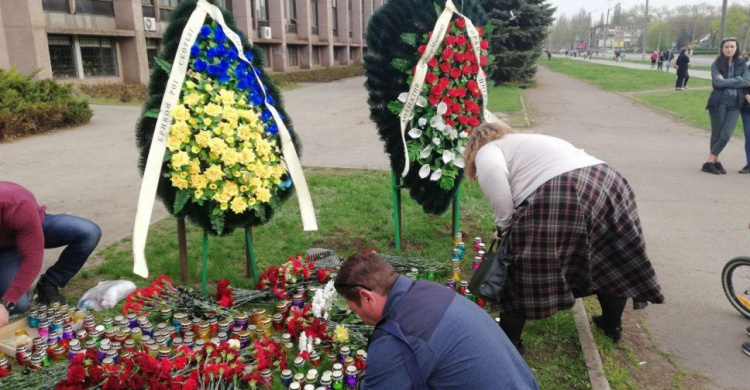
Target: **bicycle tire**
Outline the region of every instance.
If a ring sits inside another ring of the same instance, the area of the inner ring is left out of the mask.
[[[722,271],[722,287],[727,298],[735,309],[748,318],[750,318],[750,303],[747,299],[742,298],[738,295],[733,284],[732,276],[737,269],[741,267],[748,267],[750,270],[750,257],[737,257],[730,260],[724,267]],[[745,288],[750,290],[750,284]],[[742,303],[742,299],[746,300]]]

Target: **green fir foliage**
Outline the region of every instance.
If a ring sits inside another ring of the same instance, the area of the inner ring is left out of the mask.
[[[196,6],[198,0],[183,0],[170,12],[170,21],[162,39],[163,51],[161,57],[156,59],[148,89],[149,94],[143,109],[143,114],[136,128],[136,140],[140,153],[138,169],[143,173],[158,116],[152,116],[153,110],[159,111],[169,77],[169,71],[177,50],[181,36],[189,18]],[[174,188],[166,175],[167,167],[163,163],[158,187],[157,194],[171,214],[184,216],[212,235],[228,235],[236,228],[265,224],[272,216],[275,209],[268,203],[259,211],[247,212],[241,214],[227,213],[225,217],[212,214],[209,202],[186,202],[181,210],[176,210],[178,189]],[[283,118],[284,122],[292,137],[297,153],[301,156],[301,146],[297,136],[293,129],[291,120],[284,107],[280,91],[263,69],[263,55],[261,50],[249,44],[246,38],[240,34],[244,51],[253,55],[252,63],[257,70],[262,82],[268,89],[268,93],[275,101],[275,107]],[[240,31],[236,25],[232,13],[222,9],[225,21],[229,28],[236,32]],[[292,195],[293,187],[278,192],[279,202],[286,200]],[[210,17],[206,17],[206,23],[210,21]]]
[[[402,65],[401,59],[411,66],[417,63],[420,56],[416,49],[416,44],[404,41],[403,36],[424,37],[433,29],[439,15],[445,5],[445,0],[390,0],[374,13],[368,26],[367,39],[369,53],[365,58],[366,80],[365,84],[369,92],[368,102],[371,110],[371,118],[376,124],[381,138],[385,144],[385,150],[389,154],[393,171],[400,175],[404,166],[404,149],[402,141],[398,113],[402,107],[392,102],[396,100],[400,93],[409,91],[410,78],[399,69]],[[448,209],[463,176],[463,171],[457,172],[450,190],[443,189],[437,182],[420,179],[418,173],[420,167],[412,165],[408,174],[402,181],[403,187],[408,189],[411,196],[427,213],[440,214]],[[456,1],[457,8],[477,26],[487,25],[488,19],[478,0]]]
[[[530,82],[536,71],[535,63],[542,50],[543,45],[548,33],[548,27],[552,22],[555,9],[550,4],[543,0],[480,0],[490,19],[490,24],[494,30],[485,32],[490,42],[489,52],[495,57],[490,60],[492,71],[490,77],[497,85],[509,82]]]

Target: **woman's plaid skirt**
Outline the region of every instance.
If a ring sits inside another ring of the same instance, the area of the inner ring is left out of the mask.
[[[544,183],[517,208],[513,217],[511,236],[512,264],[509,268],[508,286],[496,307],[503,314],[536,319],[547,317],[562,309],[570,309],[574,304],[575,298],[603,292],[620,297],[632,298],[634,309],[644,308],[648,303],[663,303],[664,299],[653,268],[647,254],[634,194],[626,180],[616,171],[604,163],[564,173]]]

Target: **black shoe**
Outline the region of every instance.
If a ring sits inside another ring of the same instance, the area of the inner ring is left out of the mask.
[[[725,174],[728,172],[724,169],[723,165],[719,162],[715,162],[714,165],[717,171],[718,170],[721,174]]]
[[[521,356],[524,356],[525,352],[525,349],[523,345],[522,340],[517,340],[519,341],[515,342],[511,340],[512,344],[514,345]]]
[[[750,356],[750,342],[744,342],[742,345],[742,349],[744,353],[748,356]]]
[[[713,174],[720,175],[721,173],[716,167],[714,163],[709,162],[705,162],[707,163],[704,163],[701,169],[701,171]]]
[[[618,344],[621,339],[622,333],[622,329],[620,326],[614,327],[605,326],[603,322],[603,316],[593,316],[592,318],[595,325],[605,333],[605,335],[611,338],[614,344]]]
[[[65,305],[66,301],[64,296],[59,293],[58,287],[49,282],[42,276],[37,284],[35,291],[37,295],[37,301],[45,305],[49,305],[53,302],[57,302],[61,305]]]
[[[748,164],[739,171],[740,174],[746,174],[750,173],[750,164]]]

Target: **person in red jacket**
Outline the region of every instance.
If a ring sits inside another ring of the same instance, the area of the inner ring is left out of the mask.
[[[0,327],[7,325],[9,315],[25,312],[30,307],[30,296],[29,291],[35,278],[39,275],[43,261],[44,248],[54,248],[66,246],[56,263],[41,276],[36,286],[37,301],[46,304],[54,302],[65,303],[65,299],[59,291],[81,268],[96,247],[101,236],[101,230],[96,224],[86,219],[70,215],[45,213],[46,207],[38,205],[35,197],[29,190],[15,183],[0,180]]]

